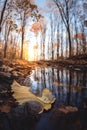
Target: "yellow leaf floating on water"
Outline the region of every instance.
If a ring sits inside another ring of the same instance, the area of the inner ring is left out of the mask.
[[[49,89],[45,88],[42,93],[42,97],[38,97],[39,99],[45,103],[48,103],[49,104],[54,102],[55,100],[54,94],[53,96],[51,92]]]
[[[49,110],[51,107],[51,105],[54,101],[55,103],[55,98],[52,94],[52,93],[49,89],[45,88],[42,93],[42,96],[40,97],[36,96],[30,91],[30,87],[22,86],[14,80],[12,86],[11,84],[11,88],[14,93],[13,92],[13,97],[16,99],[19,104],[23,104],[27,102],[32,104],[33,101],[33,106],[31,107],[34,107],[35,103],[39,105],[40,107],[39,106],[39,111],[37,110],[38,113],[42,113],[44,109],[47,110]]]

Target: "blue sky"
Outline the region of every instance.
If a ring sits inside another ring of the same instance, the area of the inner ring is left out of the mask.
[[[42,7],[45,6],[46,0],[35,0],[35,2],[38,6]]]

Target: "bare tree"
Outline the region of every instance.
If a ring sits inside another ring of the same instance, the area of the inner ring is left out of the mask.
[[[4,57],[5,59],[7,55],[6,54],[7,50],[7,46],[9,45],[7,45],[8,41],[8,38],[11,31],[16,30],[17,26],[16,23],[15,25],[11,19],[9,20],[7,20],[5,24],[5,39],[4,52]]]
[[[32,20],[39,19],[41,15],[38,13],[38,8],[37,7],[33,2],[32,4],[30,0],[23,0],[17,1],[19,0],[14,0],[13,7],[20,16],[20,20],[19,18],[21,29],[21,53],[20,58],[23,59],[23,52],[24,54],[23,50],[24,51],[23,47],[24,45],[24,40],[26,31],[25,28],[27,23],[27,19],[28,21],[30,16],[31,17],[34,19]]]
[[[53,0],[56,5],[58,8],[62,19],[64,23],[67,30],[69,43],[69,57],[71,57],[71,38],[70,25],[70,11],[73,5],[73,1],[71,0],[62,0],[64,1],[57,0]]]
[[[44,61],[45,59],[45,46],[46,34],[46,25],[44,23],[44,27],[42,31],[42,47],[43,45],[42,49],[43,47],[42,53],[42,57]]]
[[[60,42],[59,35],[59,23],[58,21],[57,30],[57,61],[59,57],[59,46]]]
[[[3,19],[4,14],[6,7],[7,1],[9,0],[5,0],[1,13],[0,22],[0,33],[1,31],[1,27]]]

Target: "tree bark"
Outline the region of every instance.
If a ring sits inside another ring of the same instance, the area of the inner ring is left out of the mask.
[[[68,34],[69,46],[69,56],[70,58],[72,54],[71,53],[71,37],[70,28],[68,24],[67,30]]]
[[[1,27],[1,25],[3,20],[4,12],[6,8],[6,5],[8,0],[5,0],[3,8],[1,13],[0,24],[0,33],[2,28]]]
[[[25,22],[25,11],[22,18],[22,39],[21,43],[22,41],[21,46],[21,52],[20,59],[23,59],[23,53],[24,49],[23,51],[24,41],[24,34]]]
[[[7,31],[7,27],[5,31],[5,33],[6,33],[8,33],[6,34],[5,35],[5,40],[4,53],[4,58],[6,58],[7,46],[8,38],[10,31],[11,26],[9,26],[8,31],[8,32],[6,32],[6,30]]]

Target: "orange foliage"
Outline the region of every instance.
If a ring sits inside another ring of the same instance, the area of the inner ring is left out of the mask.
[[[85,35],[82,33],[77,33],[79,34],[75,34],[74,37],[75,38],[81,38],[81,39],[85,38]]]
[[[38,45],[34,45],[33,48],[36,49],[38,48]]]
[[[32,31],[37,34],[38,32],[42,30],[42,26],[40,22],[35,22],[31,27],[30,31]]]
[[[58,47],[59,45],[59,43],[54,43],[53,47]]]

